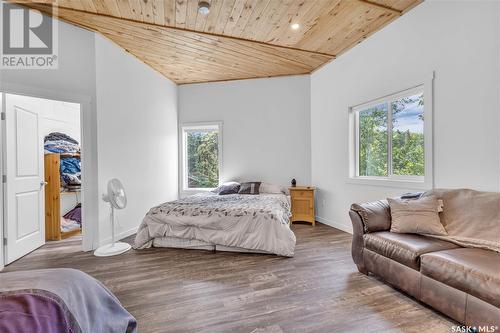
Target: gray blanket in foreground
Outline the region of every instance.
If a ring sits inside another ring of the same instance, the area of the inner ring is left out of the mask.
[[[40,294],[40,290],[46,295],[53,294],[62,301],[81,329],[75,332],[90,333],[133,333],[137,332],[136,320],[123,308],[119,301],[107,288],[94,278],[78,270],[61,268],[62,269],[48,269],[0,273],[0,295],[22,291],[29,293]]]
[[[165,237],[174,237],[186,239],[194,239],[213,244],[246,249],[263,251],[284,256],[293,256],[296,241],[294,233],[289,229],[290,205],[286,196],[278,194],[244,195],[219,195],[211,193],[202,193],[174,201],[165,203],[151,209],[145,217],[137,233],[134,248],[139,249],[151,247],[154,238]]]

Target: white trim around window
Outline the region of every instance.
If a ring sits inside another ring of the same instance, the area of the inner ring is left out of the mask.
[[[348,108],[349,116],[349,168],[347,182],[352,184],[382,186],[387,187],[394,187],[424,190],[434,188],[433,165],[433,109],[434,105],[433,96],[433,89],[434,72],[426,78],[416,81],[412,84],[406,85],[406,88],[394,91],[379,95],[384,97],[378,97],[362,103],[354,104]],[[424,98],[424,176],[400,176],[392,174],[392,124],[392,111],[388,109],[387,129],[388,140],[387,144],[388,148],[387,156],[388,160],[387,170],[388,176],[378,177],[359,175],[359,125],[359,111],[384,103],[388,103],[389,107],[391,102],[418,92],[423,92]]]
[[[183,123],[179,124],[179,193],[181,197],[188,195],[212,190],[214,188],[188,188],[187,184],[188,184],[186,168],[187,166],[186,138],[186,134],[192,131],[212,131],[216,130],[218,133],[218,158],[219,180],[219,184],[221,178],[223,166],[222,160],[223,142],[223,123],[220,121],[215,121],[213,122],[197,122]]]

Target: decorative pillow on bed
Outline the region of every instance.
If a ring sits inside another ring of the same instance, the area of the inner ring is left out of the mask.
[[[259,190],[261,183],[262,182],[244,182],[246,183],[241,183],[241,186],[238,193],[241,194],[246,194],[257,195],[260,193]]]
[[[433,196],[414,200],[388,199],[387,198],[390,208],[392,222],[390,231],[397,233],[411,233],[447,236],[447,232],[441,223],[440,218],[438,213],[439,209],[439,201]]]
[[[237,182],[228,182],[224,183],[220,186],[211,192],[221,195],[236,194],[239,192],[240,188],[240,184]]]
[[[278,185],[263,182],[260,184],[259,191],[260,193],[275,194],[283,194],[283,192],[282,188]]]

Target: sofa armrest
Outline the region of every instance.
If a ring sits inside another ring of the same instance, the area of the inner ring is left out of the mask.
[[[378,200],[380,201],[368,202],[370,203],[356,204],[356,203],[351,205],[351,210],[357,212],[362,221],[364,230],[365,233],[369,232],[384,231],[390,230],[391,226],[391,217],[389,205],[387,200]]]
[[[353,230],[353,236],[351,252],[353,260],[361,273],[367,274],[368,273],[365,266],[363,254],[364,246],[364,233],[389,230],[391,226],[391,218],[389,206],[387,200],[382,200],[373,202],[361,204],[353,204],[349,213],[352,222]]]
[[[351,248],[351,254],[354,262],[357,266],[359,271],[362,273],[367,274],[367,272],[364,263],[363,254],[364,244],[364,240],[363,235],[365,234],[364,225],[362,221],[361,217],[355,210],[350,210],[349,215],[351,219],[353,228],[353,236]]]

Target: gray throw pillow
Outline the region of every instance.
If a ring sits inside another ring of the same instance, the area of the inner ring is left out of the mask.
[[[232,183],[234,184],[225,185],[221,186],[221,188],[218,194],[221,195],[237,194],[239,192],[240,188],[240,184],[236,183]]]
[[[233,194],[237,194],[240,188],[240,184],[237,182],[226,182],[221,185],[215,189],[210,192],[215,193],[221,195]]]
[[[244,182],[246,183],[241,183],[240,189],[238,193],[241,194],[245,194],[258,195],[261,182]]]

